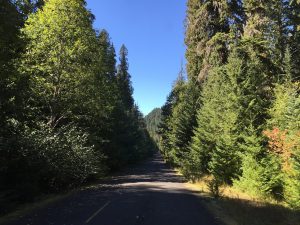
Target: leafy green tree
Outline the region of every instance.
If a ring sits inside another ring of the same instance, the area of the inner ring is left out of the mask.
[[[39,144],[42,138],[48,143],[53,142],[53,146],[60,146],[55,149],[50,147],[45,148],[45,155],[52,163],[42,165],[41,170],[49,171],[49,181],[44,183],[49,184],[54,180],[60,180],[54,183],[56,188],[70,184],[77,184],[83,181],[90,174],[94,171],[94,166],[95,160],[89,162],[83,159],[95,159],[100,155],[94,155],[94,149],[92,144],[88,143],[88,134],[82,131],[75,125],[82,116],[80,109],[84,112],[84,98],[91,88],[88,84],[93,76],[93,66],[95,56],[96,36],[92,26],[92,17],[89,11],[85,7],[85,2],[80,0],[75,1],[57,0],[49,0],[44,5],[43,10],[39,10],[34,14],[29,15],[22,32],[23,37],[27,42],[26,50],[21,59],[21,65],[20,70],[23,76],[30,76],[30,86],[31,94],[27,100],[31,109],[30,116],[32,118],[27,136],[32,136],[33,142],[30,142],[28,149],[35,149],[35,151],[43,151],[44,146]],[[59,155],[65,152],[69,152],[64,159],[65,167],[74,172],[65,176],[57,170],[51,171],[60,165],[60,158],[50,158],[52,154]],[[80,173],[74,168],[80,165],[87,167]],[[65,139],[60,136],[62,132],[69,135],[69,139]],[[26,160],[31,161],[30,156]]]
[[[95,44],[95,33],[92,27],[92,16],[85,8],[85,4],[82,0],[75,1],[51,0],[46,3],[44,7],[35,14],[30,15],[22,31],[24,36],[28,41],[27,50],[23,57],[23,65],[24,73],[31,73],[32,89],[39,103],[40,119],[46,122],[50,127],[54,128],[64,121],[71,117],[71,112],[73,107],[76,103],[77,95],[81,93],[82,86],[80,86],[90,73],[88,65],[92,62],[93,56],[93,48]]]
[[[24,20],[25,21],[31,13],[35,13],[38,9],[42,8],[45,2],[44,0],[14,0],[15,5],[17,6],[18,10],[21,14]]]
[[[147,131],[143,116],[134,102],[132,95],[133,91],[128,70],[127,49],[122,45],[120,56],[120,64],[117,72],[115,50],[108,33],[103,29],[99,34],[93,28],[92,24],[94,17],[86,8],[85,0],[10,1],[2,0],[0,8],[0,29],[0,96],[0,177],[1,189],[6,188],[18,192],[23,200],[32,200],[34,196],[43,192],[52,192],[80,185],[89,178],[105,173],[110,170],[132,163],[151,155],[156,148]]]

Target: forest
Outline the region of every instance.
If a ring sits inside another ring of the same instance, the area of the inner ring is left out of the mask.
[[[159,126],[161,122],[161,109],[159,108],[154,108],[149,114],[145,116],[145,121],[147,129],[150,135],[154,142],[158,144],[159,142]]]
[[[163,106],[155,109],[144,117],[133,97],[133,86],[129,66],[129,52],[125,45],[116,50],[108,32],[94,27],[95,17],[88,8],[85,0],[0,0],[0,216],[16,209],[10,203],[34,202],[37,196],[66,192],[104,178],[150,157],[159,150],[163,158],[158,154],[142,169],[129,174],[124,180],[141,186],[126,190],[134,194],[139,190],[146,199],[145,203],[136,195],[136,206],[142,205],[141,210],[148,207],[148,202],[155,200],[151,207],[156,205],[162,194],[167,194],[166,202],[171,206],[179,199],[176,187],[183,190],[183,183],[172,169],[176,168],[187,180],[195,183],[203,179],[208,180],[207,185],[213,197],[221,200],[223,187],[233,187],[254,197],[278,203],[292,211],[300,210],[300,0],[187,0],[185,27],[186,67],[181,69]],[[189,210],[193,205],[188,201],[180,206]],[[135,212],[129,207],[126,212],[134,214],[134,220],[138,222]],[[120,215],[126,214],[122,205],[118,204]],[[154,180],[165,188],[153,188]],[[171,216],[180,215],[172,211]],[[175,188],[167,191],[166,187]]]
[[[121,48],[117,60],[114,46],[107,31],[93,29],[94,15],[87,9],[85,0],[0,0],[0,193],[0,197],[10,201],[32,201],[34,197],[42,193],[51,193],[76,187],[97,177],[102,177],[112,171],[118,170],[129,164],[137,162],[151,155],[156,148],[146,128],[143,116],[132,97],[133,89],[129,72],[128,51],[124,44]],[[9,208],[7,203],[2,203],[5,209]]]
[[[188,179],[195,181],[205,176],[211,177],[209,188],[217,198],[220,194],[220,186],[225,185],[234,186],[257,197],[273,199],[287,204],[293,208],[300,208],[300,66],[300,5],[298,0],[263,1],[251,0],[238,0],[234,1],[218,0],[201,1],[197,0],[188,0],[187,7],[185,41],[187,48],[186,54],[187,64],[186,68],[187,78],[180,73],[162,109],[162,121],[159,127],[159,145],[164,158],[173,166],[179,168]]]

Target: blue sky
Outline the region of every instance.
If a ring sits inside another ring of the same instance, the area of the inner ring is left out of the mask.
[[[184,53],[185,55],[184,34],[184,24],[186,5],[186,0],[91,0],[87,0],[88,7],[97,18],[93,26],[97,29],[106,29],[109,33],[114,44],[117,52],[123,43],[127,46],[129,53],[129,71],[131,75],[134,89],[134,98],[140,109],[145,115],[151,111],[154,107],[161,107],[164,103],[169,92],[170,92],[173,82],[176,78],[181,66],[181,62],[185,62]]]

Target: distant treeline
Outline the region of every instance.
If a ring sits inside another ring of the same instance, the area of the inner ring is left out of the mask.
[[[37,0],[0,0],[0,192],[8,195],[19,194],[22,198],[31,199],[35,194],[57,191],[81,184],[90,178],[102,175],[112,170],[119,169],[130,163],[136,162],[150,155],[155,148],[154,144],[147,131],[143,116],[135,104],[132,96],[133,90],[128,70],[127,51],[125,46],[120,47],[119,64],[117,65],[115,50],[108,33],[104,30],[98,32],[92,26],[94,17],[86,8],[85,0],[49,0],[45,1]]]
[[[187,7],[185,42],[187,47],[186,55],[187,61],[187,82],[181,73],[178,78],[162,109],[162,121],[159,132],[161,150],[166,160],[180,168],[187,177],[193,180],[206,176],[213,177],[210,185],[211,191],[218,197],[220,185],[234,185],[256,197],[271,198],[285,202],[292,207],[299,208],[300,204],[300,20],[300,5],[298,0],[271,0],[259,1],[255,0],[219,1],[210,0],[206,1],[194,0],[188,0]]]
[[[148,132],[155,142],[155,143],[159,144],[159,133],[158,135],[159,126],[161,122],[161,109],[159,108],[154,108],[146,117],[145,115],[145,120]]]

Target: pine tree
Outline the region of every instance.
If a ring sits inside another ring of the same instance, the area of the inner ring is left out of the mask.
[[[241,109],[238,120],[240,121],[238,144],[242,155],[242,176],[239,178],[241,187],[252,189],[261,195],[268,195],[279,196],[282,188],[278,160],[266,151],[264,144],[264,140],[262,137],[262,131],[266,125],[266,121],[269,117],[268,113],[272,100],[272,92],[273,84],[278,78],[281,73],[280,62],[282,59],[282,52],[284,36],[282,21],[282,2],[267,1],[259,2],[250,0],[244,2],[244,7],[247,18],[243,35],[240,42],[237,47],[238,57],[243,60],[244,73],[238,79],[241,92],[241,96],[239,102]]]
[[[300,71],[298,66],[300,62],[299,46],[300,44],[300,5],[298,0],[293,0],[289,1],[286,1],[284,10],[285,14],[285,18],[286,24],[285,22],[286,30],[286,48],[290,48],[290,52],[292,60],[291,65],[293,68],[292,72],[292,76],[293,80],[295,80],[299,81],[300,79],[299,75]]]
[[[188,47],[186,55],[188,63],[187,69],[190,80],[197,79],[203,82],[201,86],[202,90],[201,105],[198,114],[197,127],[195,129],[195,135],[191,144],[190,156],[185,165],[187,173],[203,173],[208,172],[208,163],[211,157],[210,149],[215,149],[215,137],[206,137],[210,135],[215,135],[213,125],[209,123],[217,116],[214,111],[213,105],[215,100],[219,98],[217,89],[222,88],[217,80],[224,78],[219,78],[220,74],[209,80],[208,75],[216,73],[210,73],[214,68],[223,66],[227,61],[229,53],[229,46],[235,39],[239,37],[244,16],[242,10],[242,6],[241,1],[235,1],[231,2],[223,1],[216,2],[212,1],[203,2],[197,1],[189,1],[188,4],[187,18],[186,43]],[[209,89],[213,89],[216,93],[209,93]]]
[[[202,105],[198,112],[197,120],[198,126],[195,130],[195,135],[192,140],[190,154],[188,159],[190,162],[190,173],[194,176],[200,176],[204,174],[209,173],[213,175],[216,183],[215,189],[218,190],[218,186],[223,183],[231,183],[232,179],[239,174],[239,167],[240,163],[237,142],[237,132],[238,124],[237,120],[239,113],[239,90],[237,80],[238,76],[242,73],[242,66],[241,61],[234,57],[231,57],[227,66],[216,68],[211,72],[203,88],[201,99]]]
[[[299,147],[300,145],[299,139],[300,135],[299,113],[300,109],[299,84],[291,82],[291,80],[287,80],[285,83],[276,85],[275,92],[275,99],[269,112],[271,117],[268,121],[269,130],[265,131],[265,134],[268,138],[269,144],[268,149],[270,153],[279,160],[280,168],[278,169],[282,174],[281,180],[284,185],[282,191],[285,199],[292,207],[299,208],[300,206],[300,185],[299,187],[300,173],[299,167],[300,151]]]
[[[171,127],[172,131],[170,133],[170,143],[172,147],[172,153],[175,163],[183,169],[184,160],[189,151],[188,147],[190,143],[191,139],[193,135],[193,129],[196,125],[196,112],[199,107],[200,103],[199,98],[200,89],[197,83],[187,82],[180,94],[180,99],[172,111],[172,118]]]
[[[133,91],[132,85],[131,82],[131,77],[128,71],[128,58],[127,60],[128,51],[124,44],[121,48],[119,55],[120,53],[119,59],[120,63],[118,67],[117,76],[117,83],[120,90],[121,97],[125,108],[128,110],[132,109],[134,105],[134,101],[132,97]]]
[[[162,108],[162,120],[160,125],[159,126],[159,133],[161,137],[159,145],[160,145],[161,151],[164,156],[166,160],[172,164],[174,164],[174,155],[172,155],[172,137],[171,137],[174,130],[172,129],[173,113],[180,101],[185,87],[185,80],[183,74],[180,72],[178,75],[177,79],[174,84],[165,104]]]
[[[101,75],[106,75],[106,76],[111,79],[115,79],[114,78],[116,74],[116,60],[115,58],[116,56],[114,47],[110,40],[109,34],[106,30],[102,30],[99,34],[98,37],[99,49],[99,57],[100,63],[99,61],[98,67],[104,71],[100,71]]]
[[[281,163],[279,158],[272,150],[264,148],[264,139],[261,137],[263,128],[267,126],[265,122],[268,117],[279,118],[279,115],[285,111],[286,106],[278,103],[282,100],[285,101],[286,99],[283,94],[277,99],[277,103],[274,104],[271,111],[276,112],[276,116],[268,112],[272,101],[272,82],[276,81],[281,82],[290,82],[292,71],[292,64],[288,47],[281,67],[285,69],[284,74],[280,74],[276,68],[278,66],[271,63],[269,59],[276,57],[279,62],[280,54],[273,54],[272,49],[268,51],[269,44],[263,40],[267,35],[262,35],[262,33],[255,33],[252,37],[248,37],[252,44],[248,44],[248,55],[256,55],[255,58],[249,58],[246,65],[248,79],[241,82],[241,86],[243,95],[242,109],[243,109],[240,120],[246,125],[241,133],[239,141],[240,148],[244,155],[242,168],[243,174],[238,183],[242,188],[253,194],[264,196],[271,196],[278,199],[282,198],[283,186],[283,178],[281,168]],[[272,131],[264,132],[268,138],[276,136],[276,128],[271,127]],[[284,126],[285,122],[283,118],[277,125],[281,124]],[[260,39],[260,48],[256,48],[258,45]],[[278,90],[275,87],[275,97]],[[271,53],[270,55],[265,54],[267,51]],[[257,152],[252,150],[257,148]],[[269,41],[276,40],[271,38]],[[269,24],[263,24],[265,27]],[[273,73],[269,74],[271,70]],[[251,131],[249,135],[249,128]],[[279,140],[272,140],[276,142]]]
[[[213,48],[219,50],[218,60],[225,63],[227,56],[227,52],[225,43],[228,38],[226,35],[221,37],[221,33],[228,34],[231,28],[230,27],[234,28],[237,37],[239,35],[243,21],[244,16],[243,14],[241,1],[209,1],[189,0],[187,4],[186,29],[186,35],[185,42],[187,46],[186,56],[187,60],[187,72],[189,79],[198,79],[204,81],[213,62],[209,62],[208,58],[212,59],[211,52],[215,54],[218,52],[211,49]],[[215,43],[222,41],[224,46],[221,48],[216,48]],[[215,40],[213,40],[214,36],[215,36]]]
[[[159,142],[160,136],[158,132],[159,132],[159,126],[161,122],[161,115],[162,111],[161,108],[154,108],[149,114],[144,117],[147,129],[151,137],[155,142],[158,146]]]

